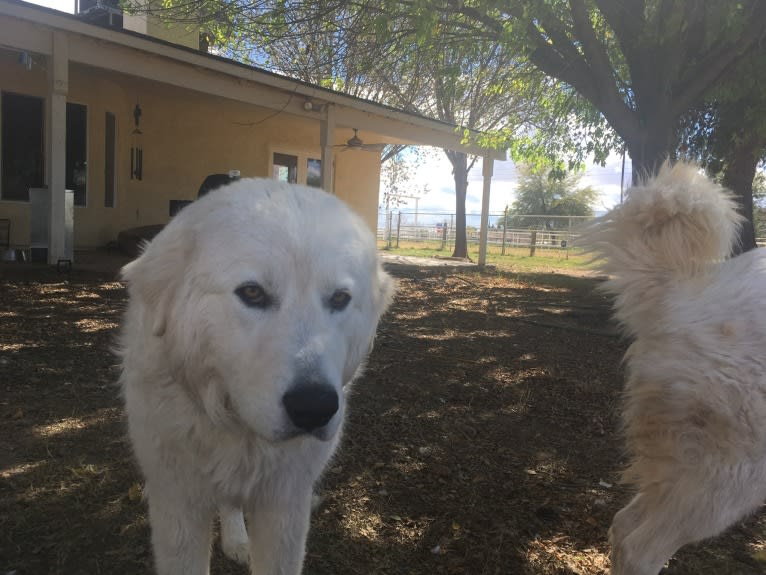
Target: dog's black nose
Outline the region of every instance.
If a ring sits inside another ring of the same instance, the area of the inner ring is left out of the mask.
[[[296,386],[283,396],[283,404],[293,424],[300,429],[309,432],[322,427],[327,424],[338,410],[339,402],[338,395],[334,388],[323,384],[307,384],[303,383]]]

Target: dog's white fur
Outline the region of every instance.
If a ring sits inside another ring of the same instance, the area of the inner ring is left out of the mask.
[[[182,210],[122,273],[129,286],[129,302],[121,337],[122,383],[132,444],[145,479],[156,566],[160,575],[198,575],[208,574],[212,521],[220,512],[223,550],[231,557],[248,562],[256,575],[295,575],[301,572],[314,484],[338,444],[345,404],[344,387],[356,377],[371,347],[378,320],[392,298],[392,280],[381,268],[373,235],[362,220],[341,201],[317,189],[263,180],[241,180],[206,196]],[[339,394],[339,409],[326,425],[309,433],[299,430],[287,415],[282,398],[297,382],[329,384]],[[234,290],[247,283],[257,282],[271,298],[269,305],[249,308]],[[341,289],[352,297],[344,309],[332,308],[331,297]]]
[[[610,530],[613,575],[656,575],[668,559],[684,544],[712,537],[757,508],[766,497],[766,267],[766,250],[758,249],[728,260],[741,222],[730,195],[698,172],[697,167],[680,163],[673,166],[666,164],[655,178],[631,190],[624,204],[610,212],[586,234],[586,241],[606,259],[604,269],[611,277],[604,288],[616,296],[616,316],[633,341],[626,356],[627,378],[623,419],[631,463],[625,477],[639,492],[615,517]]]

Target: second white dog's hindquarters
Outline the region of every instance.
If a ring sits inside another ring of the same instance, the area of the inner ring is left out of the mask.
[[[391,300],[392,282],[381,267],[372,233],[341,201],[318,190],[289,186],[266,180],[241,180],[186,207],[152,242],[141,257],[123,270],[129,285],[130,301],[122,334],[123,388],[132,444],[145,478],[156,564],[160,575],[207,575],[212,521],[219,512],[225,552],[239,561],[248,560],[256,575],[299,575],[310,518],[312,488],[338,444],[345,408],[344,386],[356,377],[370,348],[379,318]],[[245,511],[247,530],[244,525],[238,508]],[[247,550],[242,547],[247,532]]]
[[[766,308],[761,304],[766,296],[766,251],[757,249],[727,261],[740,219],[729,195],[688,165],[665,166],[656,178],[629,192],[627,201],[596,224],[589,237],[595,250],[608,258],[604,270],[612,275],[604,288],[616,296],[616,316],[634,340],[626,356],[627,376],[623,417],[631,464],[624,477],[638,489],[635,498],[615,516],[610,532],[613,575],[657,575],[663,565],[682,545],[712,537],[758,508],[766,496]]]
[[[711,538],[759,508],[766,497],[766,359],[766,314],[760,304],[766,279],[766,253],[756,250],[721,263],[708,277],[670,288],[664,306],[664,321],[651,338],[637,339],[628,353],[625,414],[625,432],[632,461],[625,478],[638,488],[639,493],[615,518],[609,535],[613,546],[613,574],[618,575],[656,575],[664,564],[681,546]]]
[[[670,557],[682,546],[714,537],[761,506],[766,495],[763,488],[766,483],[763,462],[747,461],[728,467],[726,462],[716,461],[713,456],[708,467],[683,469],[675,468],[678,474],[673,480],[640,484],[638,493],[627,506],[616,514],[609,532],[612,549],[612,575],[657,575]]]

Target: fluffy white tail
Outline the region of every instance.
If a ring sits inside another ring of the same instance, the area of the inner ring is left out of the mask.
[[[684,163],[666,164],[656,176],[629,190],[626,201],[595,222],[586,232],[583,239],[590,252],[605,259],[601,269],[611,277],[604,286],[605,290],[616,295],[617,319],[621,321],[629,333],[635,335],[661,312],[663,296],[671,282],[703,276],[718,262],[729,256],[735,243],[741,219],[731,195],[699,172],[696,166]]]

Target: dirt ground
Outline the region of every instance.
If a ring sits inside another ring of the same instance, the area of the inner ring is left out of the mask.
[[[608,301],[593,291],[596,280],[560,274],[520,274],[398,266],[391,269],[399,280],[398,297],[382,323],[366,375],[355,386],[342,448],[320,484],[322,503],[313,518],[305,571],[307,575],[428,574],[601,574],[609,572],[607,530],[612,517],[631,493],[617,482],[624,462],[619,433],[620,360],[626,346],[610,325]],[[113,270],[76,269],[68,275],[17,263],[0,269],[0,575],[79,574],[150,574],[149,534],[139,477],[128,446],[118,392],[116,361],[110,350],[126,295]],[[716,541],[684,549],[669,563],[667,575],[748,575],[765,572],[766,513],[735,526]],[[216,544],[212,574],[245,574],[245,570],[223,558]]]

